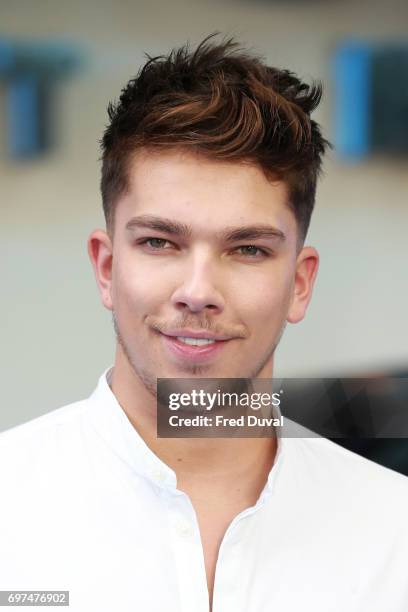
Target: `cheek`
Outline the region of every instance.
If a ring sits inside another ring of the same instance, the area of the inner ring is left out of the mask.
[[[119,260],[113,270],[113,283],[112,281],[114,309],[117,311],[127,311],[144,313],[151,312],[155,305],[160,305],[165,297],[166,293],[165,283],[163,281],[163,274],[159,269],[157,274],[152,273],[152,269],[146,270],[144,266],[131,261],[127,261],[124,257],[121,262]]]
[[[248,299],[257,304],[262,309],[270,307],[275,308],[285,303],[288,296],[291,292],[292,281],[287,269],[283,265],[270,270],[267,270],[261,274],[254,274],[248,286],[249,292]]]
[[[289,275],[282,273],[280,275],[276,269],[275,273],[252,280],[247,287],[244,298],[241,302],[245,311],[256,327],[265,329],[278,328],[286,317],[291,302],[292,290],[292,280]]]

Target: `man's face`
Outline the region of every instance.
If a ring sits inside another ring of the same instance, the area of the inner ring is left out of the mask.
[[[177,151],[154,153],[139,151],[132,160],[129,175],[129,191],[117,202],[113,243],[101,229],[90,236],[89,246],[104,304],[113,312],[119,347],[132,369],[152,393],[158,377],[250,378],[271,376],[273,354],[287,320],[295,322],[303,317],[310,295],[317,264],[317,255],[313,249],[297,252],[297,229],[295,217],[287,204],[286,188],[282,182],[270,183],[259,168],[249,164],[208,160],[199,155]],[[179,337],[189,337],[197,331],[214,342],[204,346],[189,346]]]

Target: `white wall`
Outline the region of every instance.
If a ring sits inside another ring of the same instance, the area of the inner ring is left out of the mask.
[[[320,77],[326,85],[326,96],[316,116],[330,138],[331,87],[329,58],[335,43],[347,35],[369,36],[379,40],[405,36],[408,17],[408,6],[404,0],[376,1],[277,2],[185,0],[137,2],[112,0],[74,0],[60,2],[4,0],[0,3],[0,34],[41,39],[48,37],[77,41],[87,49],[88,64],[79,75],[63,82],[56,93],[59,148],[50,156],[34,163],[16,164],[7,160],[5,151],[4,120],[0,121],[1,278],[2,282],[1,319],[3,323],[1,361],[3,399],[0,414],[0,430],[89,394],[102,370],[112,363],[114,342],[109,313],[100,305],[86,250],[88,232],[103,223],[98,187],[99,175],[98,142],[106,121],[105,107],[141,64],[143,50],[151,53],[164,52],[188,39],[195,43],[214,30],[233,35],[265,55],[271,64],[290,68],[305,78]],[[365,371],[376,367],[406,366],[408,360],[407,333],[408,294],[407,279],[408,176],[407,161],[373,160],[357,166],[341,165],[332,154],[327,161],[308,242],[320,249],[321,267],[315,294],[307,319],[300,325],[288,327],[277,354],[277,375],[335,375],[341,371]],[[4,117],[4,88],[0,87],[0,116]]]

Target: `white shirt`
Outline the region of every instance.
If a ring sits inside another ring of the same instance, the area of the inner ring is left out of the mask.
[[[147,447],[116,400],[106,380],[106,370],[90,398],[56,410],[0,435],[0,590],[70,590],[70,612],[208,612],[209,606],[203,554],[196,514],[188,496],[177,489],[176,474]],[[224,536],[217,561],[212,612],[408,612],[408,478],[358,456],[323,438],[280,438],[276,460],[257,503],[234,518]]]

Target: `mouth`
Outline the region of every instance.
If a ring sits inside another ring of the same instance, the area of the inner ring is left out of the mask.
[[[194,337],[172,336],[164,334],[160,332],[161,337],[165,348],[173,358],[196,363],[203,363],[212,359],[220,353],[231,339],[200,338]]]

